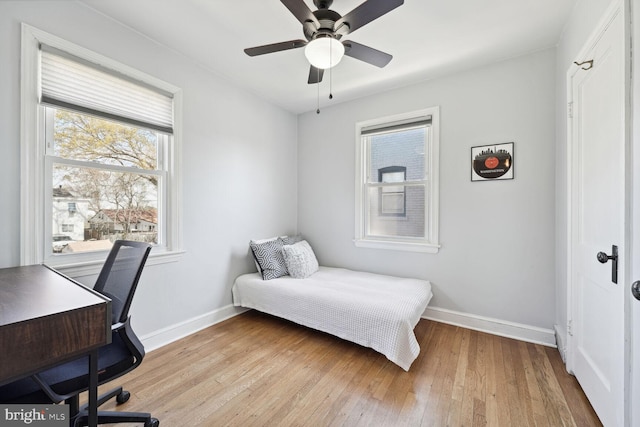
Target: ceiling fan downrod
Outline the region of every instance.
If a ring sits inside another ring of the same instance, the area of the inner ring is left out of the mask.
[[[314,0],[313,2],[315,6],[319,9],[329,9],[333,2],[333,0]]]

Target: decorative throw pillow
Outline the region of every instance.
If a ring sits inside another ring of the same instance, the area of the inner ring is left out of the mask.
[[[290,276],[294,278],[305,278],[310,276],[317,271],[319,267],[318,262],[314,253],[307,241],[303,240],[299,242],[291,245],[285,245],[282,247],[282,251],[285,263]]]
[[[282,253],[282,248],[284,244],[282,238],[279,237],[275,239],[263,241],[251,241],[250,244],[254,257],[264,280],[269,280],[287,275],[287,270]]]
[[[251,244],[260,244],[268,242],[277,240],[279,237],[271,237],[271,238],[256,240],[251,240],[250,243],[250,247],[251,251],[257,271],[262,277],[263,273],[263,272],[261,267],[256,257],[252,247],[251,248]],[[283,238],[288,236],[280,236],[283,237]]]

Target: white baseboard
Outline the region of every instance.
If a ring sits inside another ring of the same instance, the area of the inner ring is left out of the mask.
[[[553,330],[491,318],[464,313],[436,307],[427,307],[422,316],[423,318],[492,334],[505,337],[552,347],[556,347],[556,337]]]
[[[553,347],[557,347],[556,343],[557,331],[511,322],[464,313],[436,307],[427,307],[421,318],[423,318],[501,336]],[[187,320],[140,337],[146,351],[149,352],[213,325],[245,312],[246,308],[236,307],[230,304],[226,306]]]
[[[199,331],[220,322],[247,311],[247,309],[239,307],[235,307],[231,304],[185,321],[170,326],[140,337],[146,351],[149,352]]]

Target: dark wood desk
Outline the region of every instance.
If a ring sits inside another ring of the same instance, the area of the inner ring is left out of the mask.
[[[30,266],[0,269],[0,385],[25,377],[83,355],[90,355],[90,381],[93,387],[89,387],[90,425],[96,425],[97,369],[97,349],[111,342],[111,301],[100,294],[45,266],[36,265]]]

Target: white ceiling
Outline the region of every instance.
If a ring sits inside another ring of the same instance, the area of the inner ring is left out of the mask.
[[[343,40],[353,40],[393,55],[393,60],[383,69],[346,56],[332,71],[333,102],[327,99],[329,91],[329,74],[327,70],[320,88],[322,106],[352,99],[555,46],[576,0],[406,0],[402,6],[346,36]],[[189,57],[219,75],[294,113],[316,110],[318,86],[307,84],[309,67],[302,48],[254,57],[246,56],[243,48],[303,38],[302,26],[279,0],[80,0],[85,4],[117,20],[156,41]],[[365,0],[335,0],[331,8],[343,16]],[[310,9],[315,10],[312,0],[304,0]]]

